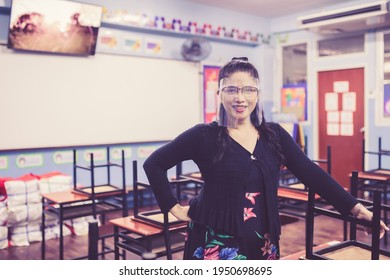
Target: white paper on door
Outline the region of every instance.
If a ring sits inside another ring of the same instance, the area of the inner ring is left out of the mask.
[[[337,111],[338,109],[338,94],[336,93],[325,93],[325,111]]]
[[[356,110],[356,94],[357,93],[353,92],[342,93],[342,111],[346,111],[355,112]]]

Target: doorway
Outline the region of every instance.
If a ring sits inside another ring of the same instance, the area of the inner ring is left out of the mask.
[[[364,122],[364,68],[323,71],[318,72],[318,112],[319,154],[320,158],[326,158],[326,149],[327,145],[331,145],[332,163],[332,175],[344,188],[349,188],[349,174],[353,169],[360,170],[362,165],[362,154],[364,134],[363,132]]]

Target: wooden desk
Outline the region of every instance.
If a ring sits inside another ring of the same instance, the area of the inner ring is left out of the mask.
[[[77,218],[89,216],[93,214],[93,203],[95,203],[96,214],[104,214],[113,211],[117,211],[123,208],[112,203],[109,203],[103,200],[97,200],[94,202],[88,197],[90,196],[80,194],[71,190],[67,191],[57,192],[42,194],[42,229],[41,258],[45,260],[45,213],[50,212],[56,214],[59,218],[60,235],[59,238],[59,258],[60,260],[64,259],[63,230],[64,221]]]
[[[145,253],[155,253],[157,257],[165,256],[166,252],[164,236],[164,229],[135,219],[133,215],[126,217],[113,219],[109,221],[114,227],[114,243],[115,259],[119,261],[120,255],[123,259],[127,259],[124,251],[121,255],[119,251],[120,248],[134,253],[141,256]],[[184,235],[175,235],[171,234],[172,244],[176,245],[176,247],[172,247],[172,252],[177,252],[184,249]],[[171,225],[169,229],[170,233],[174,233],[182,231],[187,227],[187,222],[183,222],[183,223]]]

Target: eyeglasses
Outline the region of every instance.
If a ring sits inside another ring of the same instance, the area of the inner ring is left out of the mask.
[[[227,86],[222,89],[222,93],[223,92],[230,96],[238,96],[239,91],[241,90],[241,91],[245,97],[247,97],[251,98],[257,96],[258,92],[258,90],[256,87],[250,86],[245,86],[241,88],[240,88],[236,86]]]

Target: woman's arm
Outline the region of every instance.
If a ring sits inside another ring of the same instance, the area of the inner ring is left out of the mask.
[[[333,205],[340,213],[349,214],[351,210],[357,203],[356,199],[342,187],[326,172],[306,156],[289,134],[283,128],[279,126],[279,132],[280,142],[285,158],[285,163],[287,168],[304,184],[308,187],[313,189],[317,193],[324,199]]]
[[[364,207],[361,203],[357,203],[352,209],[351,212],[352,216],[356,218],[368,221],[371,221],[373,217],[373,213]],[[381,226],[380,231],[380,238],[382,238],[384,236],[385,232],[390,230],[383,221],[380,221]],[[372,229],[370,228],[365,228],[365,230],[367,234],[372,232]]]
[[[358,203],[356,199],[346,191],[327,173],[305,155],[292,138],[283,128],[279,126],[280,137],[280,141],[285,158],[287,168],[304,184],[310,188],[312,188],[324,199],[330,203],[341,213],[348,215],[352,214],[354,216],[360,219],[371,221],[373,216],[372,212],[366,209],[362,204]],[[381,220],[381,238],[385,232],[390,230]],[[370,232],[369,228],[366,232]]]
[[[156,199],[160,208],[164,213],[167,212],[176,206],[173,211],[178,209],[178,200],[173,193],[167,177],[167,170],[180,163],[185,160],[196,158],[198,153],[201,141],[201,134],[202,126],[198,125],[184,132],[170,142],[158,149],[148,157],[143,166]]]

